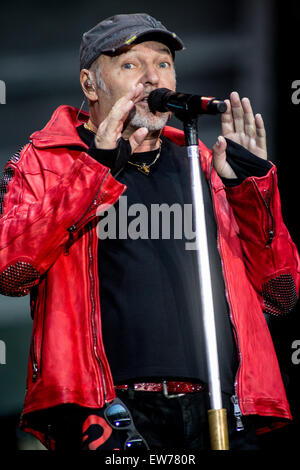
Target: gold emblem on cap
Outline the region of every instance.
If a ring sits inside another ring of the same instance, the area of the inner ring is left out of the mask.
[[[136,35],[132,37],[125,42],[126,45],[128,45],[133,41],[136,39]]]

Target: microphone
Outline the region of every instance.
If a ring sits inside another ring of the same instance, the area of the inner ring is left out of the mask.
[[[166,112],[170,111],[176,113],[184,112],[192,115],[203,114],[209,114],[213,115],[226,112],[227,107],[226,103],[215,98],[216,97],[211,97],[188,94],[181,93],[172,91],[166,88],[160,88],[152,91],[148,97],[148,103],[150,111],[154,113],[157,111],[162,112]]]

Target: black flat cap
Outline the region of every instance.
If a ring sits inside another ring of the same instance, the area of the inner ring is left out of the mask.
[[[145,13],[139,13],[135,14],[121,14],[110,17],[102,21],[90,30],[83,34],[80,50],[80,69],[84,68],[88,69],[97,57],[103,53],[112,53],[125,46],[141,40],[141,38],[145,40],[157,40],[167,45],[173,53],[184,48],[184,44],[176,34],[170,31],[159,21]]]

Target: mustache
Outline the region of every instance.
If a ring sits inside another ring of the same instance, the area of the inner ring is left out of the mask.
[[[157,89],[157,87],[153,87],[153,88],[145,90],[143,90],[143,93],[140,99],[138,100],[140,101],[144,101],[142,100],[148,99],[148,97],[153,90]]]

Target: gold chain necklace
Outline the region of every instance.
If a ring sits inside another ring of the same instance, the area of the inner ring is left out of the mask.
[[[161,144],[162,142],[160,138],[160,145],[158,153],[153,161],[149,164],[147,164],[144,162],[140,164],[135,163],[128,160],[128,163],[132,165],[137,167],[138,170],[144,174],[149,175],[150,173],[150,167],[155,164],[159,157],[160,157],[161,151]],[[89,122],[85,122],[84,125],[84,127],[95,134],[95,133],[91,127],[90,126]]]
[[[136,166],[139,171],[146,175],[149,175],[150,173],[150,167],[155,164],[155,163],[158,159],[160,157],[161,151],[161,139],[160,141],[160,145],[158,153],[155,158],[151,163],[147,164],[144,162],[140,164],[132,162],[128,160],[128,163],[134,166]]]
[[[92,129],[89,123],[90,122],[85,122],[84,125],[85,128],[90,131],[94,133],[95,134],[94,130]]]

